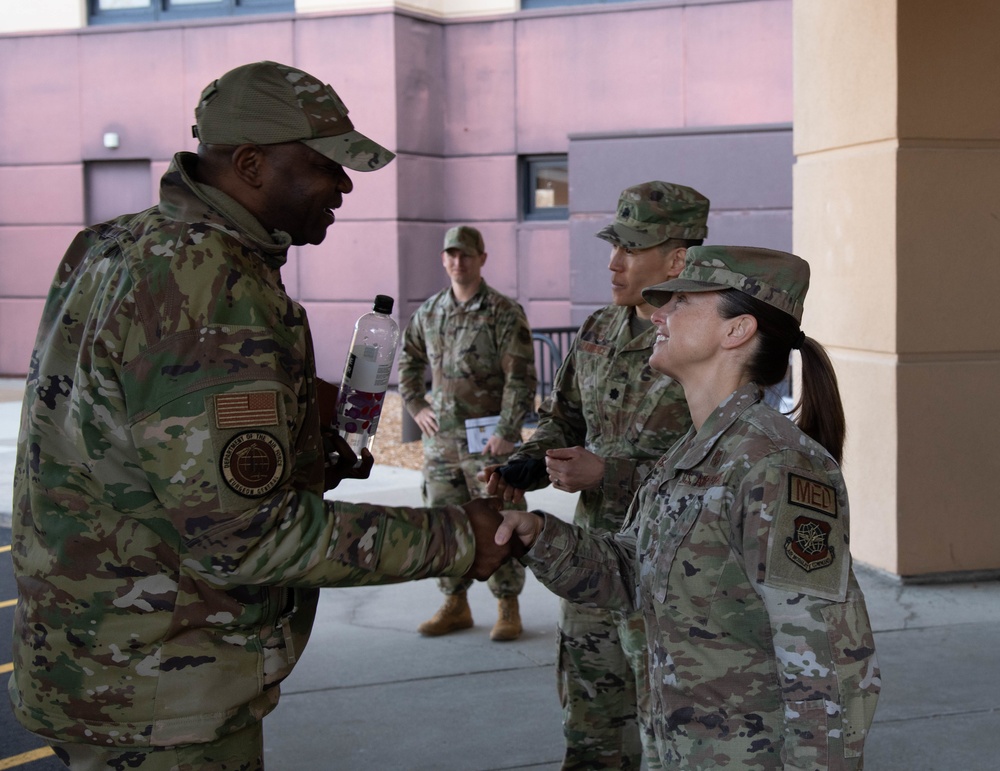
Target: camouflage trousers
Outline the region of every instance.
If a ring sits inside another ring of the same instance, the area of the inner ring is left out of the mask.
[[[130,771],[135,768],[144,771],[263,771],[263,732],[262,723],[258,722],[214,742],[184,745],[172,747],[112,748],[65,742],[51,744],[56,755],[72,771]]]
[[[475,477],[484,466],[505,462],[505,457],[469,453],[465,434],[443,436],[440,432],[435,437],[423,437],[424,461],[423,501],[425,506],[461,505],[474,498],[487,496],[485,485]],[[512,560],[502,566],[486,583],[496,598],[520,595],[526,578],[524,568],[519,562]],[[456,594],[466,591],[473,582],[471,578],[444,577],[437,580],[443,594]],[[509,504],[508,508],[525,510],[525,504]]]
[[[584,608],[563,600],[560,604],[558,639],[557,687],[563,712],[563,729],[566,748],[562,769],[627,769],[639,771],[644,754],[648,769],[662,769],[653,735],[649,712],[650,700],[647,672],[645,626],[640,613],[627,616],[609,611]]]

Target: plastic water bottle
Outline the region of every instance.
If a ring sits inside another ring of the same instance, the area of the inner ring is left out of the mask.
[[[392,296],[376,295],[372,311],[361,316],[357,322],[340,385],[335,427],[359,457],[363,448],[371,448],[377,428],[391,371],[399,341],[399,327],[391,315],[394,302]]]

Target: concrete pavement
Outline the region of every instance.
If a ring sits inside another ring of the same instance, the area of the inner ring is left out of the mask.
[[[562,743],[554,676],[556,599],[529,574],[520,602],[525,634],[516,642],[492,643],[487,635],[496,617],[496,604],[485,585],[477,584],[469,591],[476,627],[444,638],[422,638],[414,629],[440,605],[441,597],[433,580],[380,587],[324,590],[312,639],[293,675],[285,682],[281,704],[265,721],[267,771],[297,771],[375,769],[481,771],[499,769],[558,769]],[[988,581],[934,585],[904,585],[893,577],[858,564],[859,579],[866,594],[882,668],[884,688],[866,754],[867,771],[993,771],[1000,767],[1000,671],[996,651],[1000,633],[1000,581]],[[339,499],[419,506],[419,472],[377,465],[370,480],[345,482],[335,493]],[[0,403],[0,527],[9,527],[10,486],[19,404]],[[569,519],[576,497],[548,490],[530,495],[529,504]],[[10,614],[4,610],[2,634],[9,634]]]

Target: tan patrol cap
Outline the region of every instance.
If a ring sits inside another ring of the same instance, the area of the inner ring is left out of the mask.
[[[469,256],[479,256],[485,252],[484,240],[480,232],[474,227],[463,225],[448,229],[444,239],[443,252],[453,248]]]

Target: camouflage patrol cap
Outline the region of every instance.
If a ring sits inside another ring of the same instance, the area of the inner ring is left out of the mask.
[[[271,61],[262,61],[241,66],[227,72],[204,89],[195,112],[197,122],[192,134],[205,144],[236,145],[248,143],[266,145],[299,141],[345,167],[357,171],[371,171],[387,165],[395,155],[355,130],[346,107],[331,86],[298,69]]]
[[[651,181],[625,189],[620,195],[615,220],[595,235],[618,246],[636,249],[646,249],[665,242],[671,238],[694,240],[703,239],[708,235],[707,220],[709,208],[709,200],[691,187],[658,181]]]
[[[447,232],[444,239],[443,252],[453,248],[469,256],[479,256],[485,252],[485,247],[482,235],[477,229],[470,226],[463,225],[451,228]]]
[[[694,246],[688,249],[684,267],[678,277],[644,289],[642,293],[645,300],[655,306],[663,306],[674,292],[699,292],[716,291],[733,288],[789,314],[801,323],[804,299],[809,286],[810,268],[806,261],[792,254],[765,248],[734,246]]]

